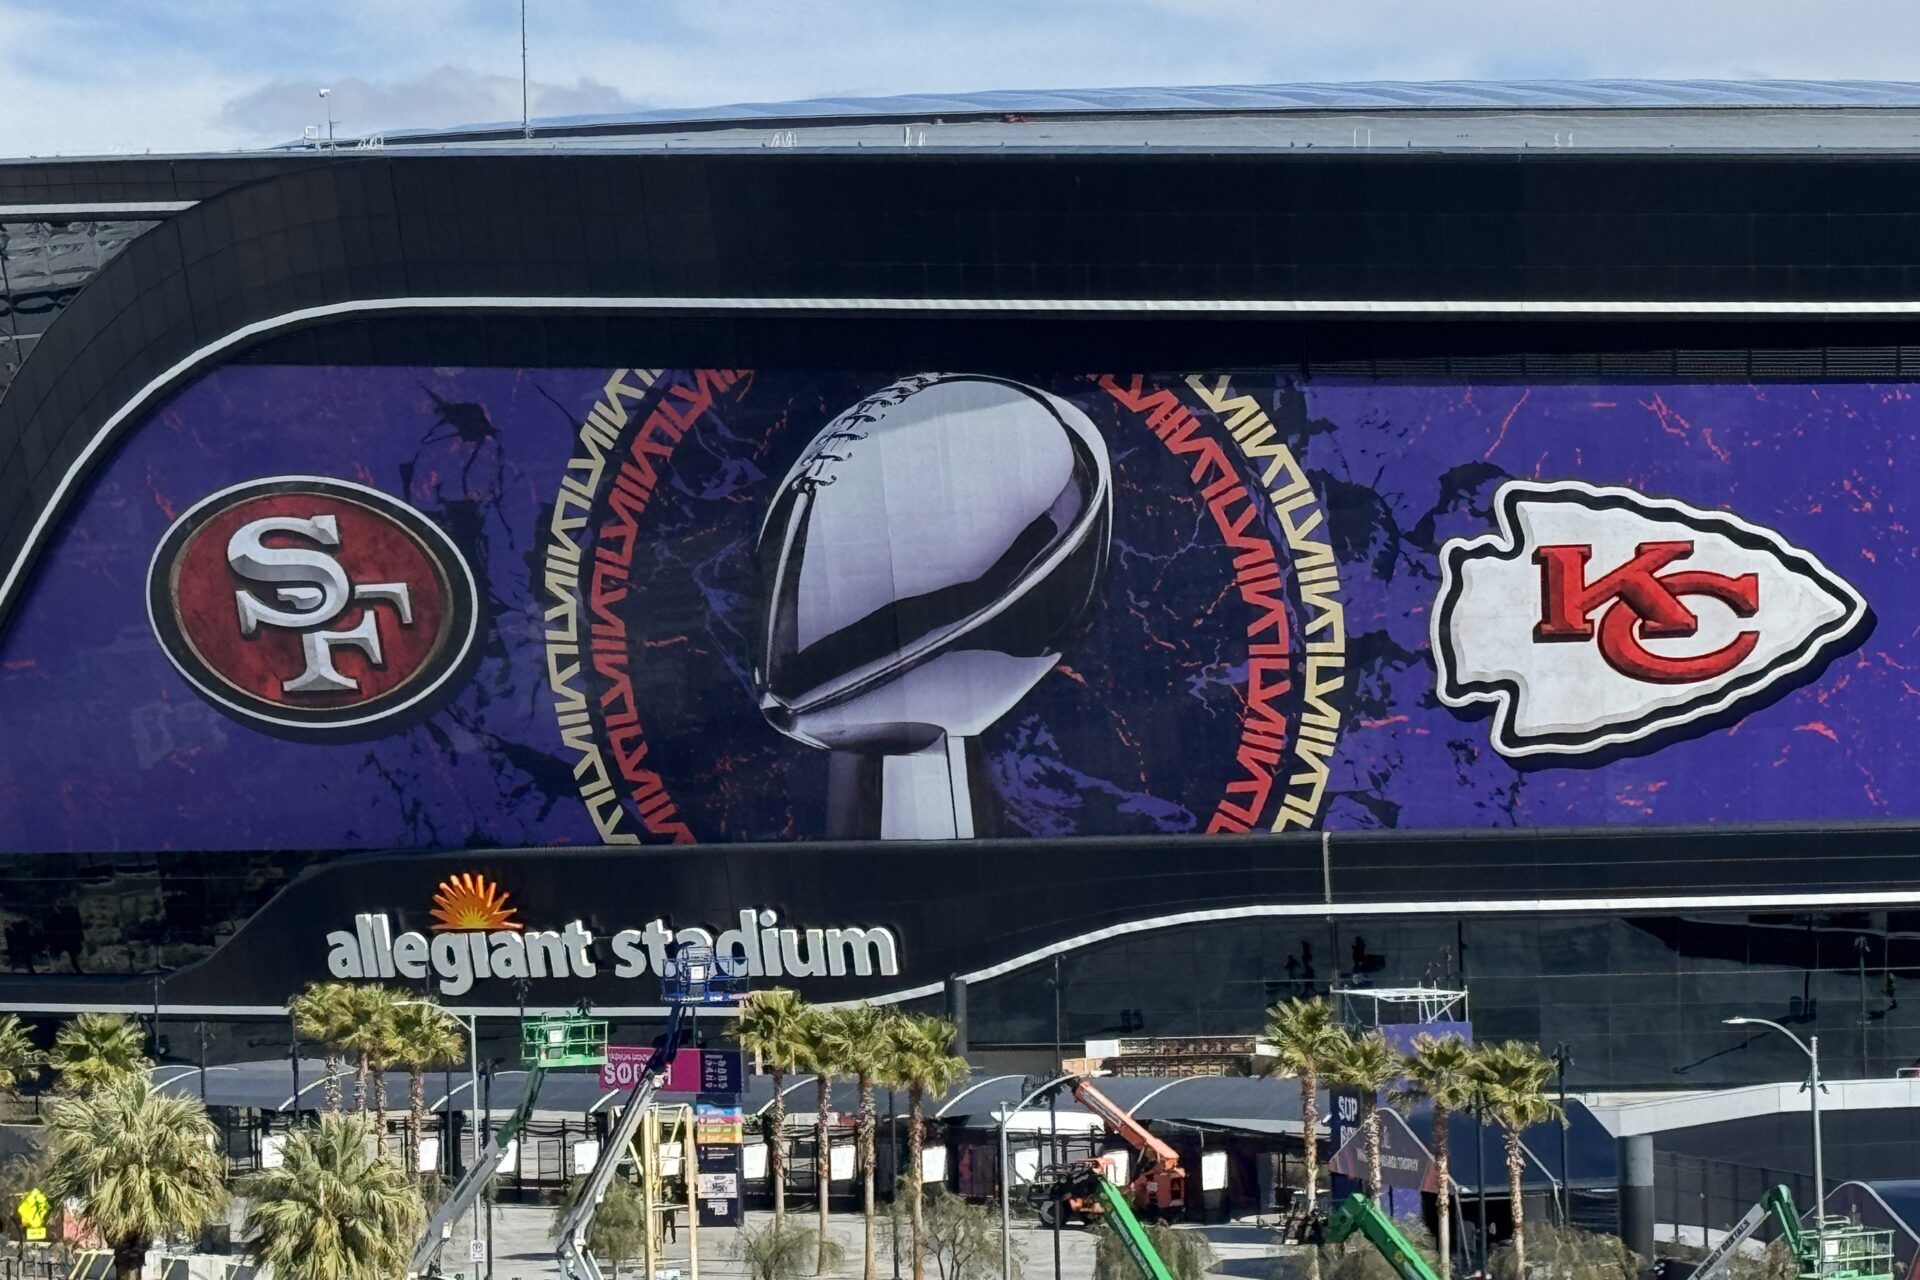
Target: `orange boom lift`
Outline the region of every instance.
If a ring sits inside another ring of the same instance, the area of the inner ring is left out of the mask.
[[[1186,1174],[1174,1149],[1098,1090],[1088,1080],[1082,1079],[1073,1084],[1073,1094],[1080,1103],[1099,1116],[1109,1129],[1124,1139],[1136,1152],[1134,1175],[1127,1186],[1127,1198],[1135,1209],[1166,1213],[1184,1208]],[[1076,1196],[1072,1208],[1084,1215],[1101,1212],[1092,1202]]]

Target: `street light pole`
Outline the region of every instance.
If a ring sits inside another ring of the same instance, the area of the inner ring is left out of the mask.
[[[301,1078],[299,1060],[299,1021],[290,1013],[290,1058],[293,1081],[293,1089],[289,1104],[293,1121],[297,1124],[299,1112],[299,1100],[301,1092]]]
[[[331,92],[330,88],[321,88],[317,93],[325,105],[327,121],[327,144],[329,149],[333,149],[334,141],[334,124],[330,98]]]
[[[1551,1058],[1557,1069],[1558,1099],[1562,1120],[1559,1137],[1560,1147],[1560,1183],[1559,1192],[1560,1224],[1563,1229],[1568,1226],[1571,1198],[1569,1179],[1569,1153],[1568,1124],[1566,1120],[1566,1072],[1573,1063],[1573,1056],[1569,1048],[1563,1041],[1556,1045]]]
[[[888,1133],[888,1161],[890,1177],[890,1218],[892,1226],[891,1252],[892,1256],[892,1280],[900,1280],[899,1216],[898,1207],[900,1196],[899,1173],[899,1136],[897,1127],[896,1092],[889,1084]],[[923,1189],[916,1187],[916,1194]]]
[[[1049,1161],[1056,1167],[1063,1166],[1059,1145],[1057,1110],[1058,1090],[1049,1094]],[[1052,1237],[1054,1280],[1062,1280],[1062,1244],[1061,1235],[1066,1206],[1057,1206],[1053,1216]]]
[[[1490,1272],[1490,1243],[1488,1237],[1488,1225],[1484,1149],[1486,1106],[1484,1095],[1476,1092],[1473,1102],[1473,1112],[1475,1116],[1476,1154],[1476,1189],[1480,1270],[1484,1275]]]
[[[1808,1085],[1815,1184],[1815,1210],[1816,1276],[1824,1276],[1827,1258],[1824,1245],[1825,1185],[1819,1102],[1822,1085],[1819,1076],[1818,1035],[1810,1035],[1805,1043],[1784,1025],[1766,1019],[1742,1017],[1724,1019],[1726,1025],[1761,1025],[1779,1032],[1792,1042],[1807,1056],[1810,1066]]]
[[[1001,1223],[1002,1280],[1013,1280],[1010,1231],[1010,1189],[1012,1174],[1009,1152],[1008,1128],[1013,1119],[1035,1098],[1048,1090],[1072,1080],[1082,1078],[1081,1073],[1063,1073],[1048,1080],[1025,1095],[1003,1114],[998,1129]]]
[[[520,39],[523,139],[531,139],[530,119],[528,109],[528,73],[527,50],[526,0],[520,0]]]
[[[494,1205],[491,1196],[484,1193],[476,1199],[476,1211],[484,1202],[486,1213],[486,1223],[484,1257],[486,1280],[493,1280],[493,1233]],[[485,1100],[483,1110],[485,1122],[490,1131],[491,1125],[491,1088],[494,1077],[494,1060],[489,1060],[485,1075]]]

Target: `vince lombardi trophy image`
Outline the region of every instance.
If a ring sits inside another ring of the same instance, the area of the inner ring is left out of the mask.
[[[896,381],[845,410],[812,439],[777,490],[756,542],[763,592],[752,658],[759,707],[775,729],[829,756],[828,835],[835,838],[940,839],[975,835],[979,735],[1008,712],[1050,671],[1082,628],[1105,573],[1112,525],[1111,466],[1104,440],[1084,413],[1061,398],[1009,379],[962,374],[919,374]]]

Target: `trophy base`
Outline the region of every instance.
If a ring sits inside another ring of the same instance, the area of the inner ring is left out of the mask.
[[[978,747],[977,739],[947,736],[922,751],[903,755],[868,755],[834,750],[829,757],[828,836],[834,839],[929,840],[971,838],[977,834],[971,784]]]

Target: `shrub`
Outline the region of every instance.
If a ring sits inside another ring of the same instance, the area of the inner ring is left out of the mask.
[[[1545,1222],[1532,1222],[1526,1226],[1526,1270],[1529,1280],[1636,1280],[1644,1264],[1618,1237],[1571,1227],[1564,1228]],[[1517,1280],[1510,1243],[1495,1249],[1490,1260],[1494,1280]]]
[[[1398,1274],[1369,1242],[1357,1234],[1341,1244],[1327,1244],[1319,1247],[1321,1280],[1399,1280]],[[1411,1218],[1400,1218],[1395,1225],[1425,1262],[1437,1271],[1437,1247],[1432,1235],[1421,1222]]]
[[[742,1265],[752,1280],[792,1280],[813,1274],[816,1253],[816,1233],[789,1216],[769,1223],[760,1228],[743,1227],[731,1248],[731,1256]],[[829,1238],[825,1245],[824,1261],[827,1271],[837,1270],[844,1262],[844,1249]]]
[[[1205,1236],[1196,1231],[1182,1231],[1160,1221],[1145,1226],[1149,1242],[1160,1257],[1174,1280],[1201,1280],[1217,1261],[1216,1256]],[[1093,1280],[1136,1280],[1138,1272],[1117,1226],[1109,1215],[1099,1221]]]
[[[923,1212],[923,1252],[933,1265],[940,1280],[993,1280],[1000,1275],[1001,1241],[998,1209],[976,1204],[938,1188],[929,1194]],[[1014,1278],[1020,1278],[1025,1254],[1016,1240],[1012,1245]]]
[[[618,1280],[621,1267],[643,1257],[646,1238],[646,1209],[640,1190],[628,1180],[616,1178],[608,1187],[597,1209],[588,1235],[587,1246],[596,1258],[607,1263],[611,1280]]]

